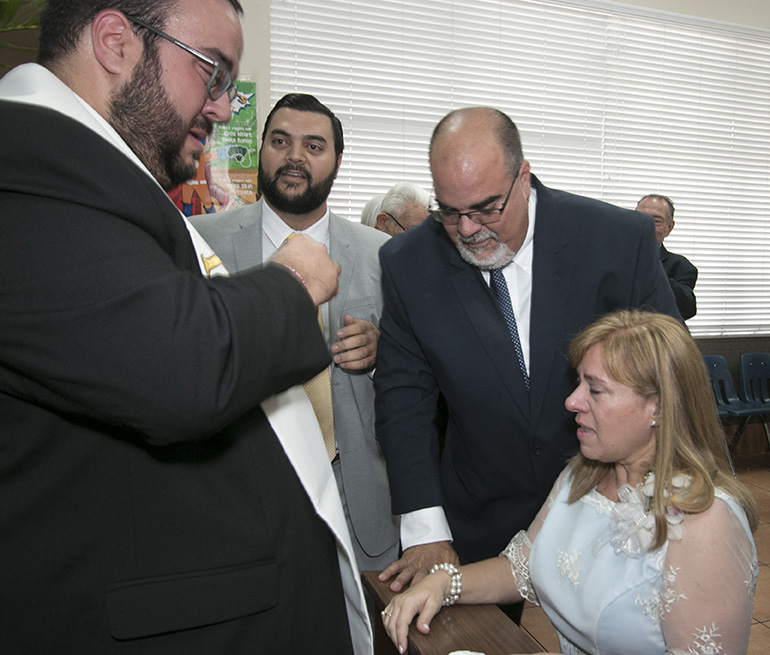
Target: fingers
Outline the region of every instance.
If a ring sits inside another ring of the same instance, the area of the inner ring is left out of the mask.
[[[334,362],[342,368],[352,370],[367,370],[375,366],[376,360],[377,345],[379,337],[379,330],[370,322],[363,319],[355,319],[345,314],[344,321],[346,325],[335,333],[340,340],[331,346]]]

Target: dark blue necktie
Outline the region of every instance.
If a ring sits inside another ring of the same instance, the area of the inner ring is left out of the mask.
[[[529,377],[527,371],[522,348],[517,329],[516,319],[513,310],[507,285],[501,268],[490,271],[490,287],[500,309],[506,321],[517,356],[522,373],[526,389],[529,390]]]

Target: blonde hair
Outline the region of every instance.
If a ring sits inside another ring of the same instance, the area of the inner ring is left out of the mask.
[[[570,344],[569,359],[575,368],[593,345],[601,344],[602,364],[610,377],[646,398],[658,396],[655,461],[650,463],[655,479],[652,509],[656,522],[655,540],[650,548],[657,549],[665,543],[667,536],[666,505],[693,514],[705,511],[713,504],[715,487],[722,488],[743,506],[752,530],[756,529],[758,518],[756,504],[750,493],[729,471],[722,444],[723,434],[702,356],[691,336],[681,324],[667,315],[630,310],[607,314],[580,332]],[[613,470],[614,464],[589,460],[579,453],[572,459],[573,483],[568,502],[573,503],[589,492]],[[671,481],[678,473],[689,476],[689,485],[674,495]]]

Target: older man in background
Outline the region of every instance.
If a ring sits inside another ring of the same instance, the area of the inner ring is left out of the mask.
[[[694,317],[697,311],[696,297],[694,291],[698,275],[698,270],[686,257],[668,251],[663,244],[664,239],[670,234],[674,227],[674,203],[666,196],[658,194],[648,194],[640,199],[637,205],[636,210],[651,216],[655,222],[656,237],[660,246],[660,255],[661,263],[667,275],[681,315],[684,320]]]

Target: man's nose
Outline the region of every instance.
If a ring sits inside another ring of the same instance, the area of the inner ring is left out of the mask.
[[[480,224],[474,221],[466,215],[462,214],[459,221],[458,226],[458,230],[462,235],[466,237],[470,236],[474,234],[481,228]]]

